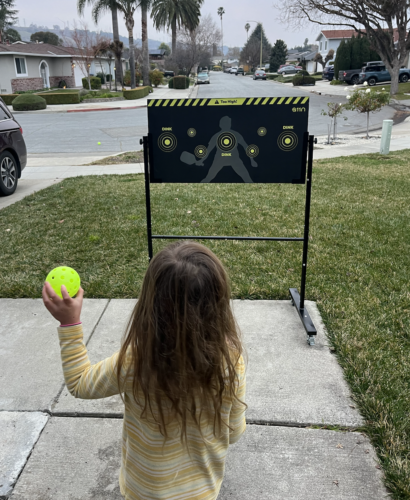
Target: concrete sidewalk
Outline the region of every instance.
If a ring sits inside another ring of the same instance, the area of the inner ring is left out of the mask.
[[[58,113],[71,112],[80,112],[108,110],[129,109],[133,109],[141,107],[146,107],[149,99],[177,99],[186,98],[190,97],[196,90],[195,86],[192,86],[188,89],[169,89],[168,86],[161,86],[152,88],[154,92],[145,97],[140,99],[105,102],[86,103],[59,105],[48,105],[46,110],[30,111],[30,114],[40,114],[58,112]],[[12,106],[9,106],[10,111],[15,115],[28,112],[13,111]]]
[[[229,448],[225,478],[218,498],[241,500],[314,500],[336,498],[343,500],[380,500],[388,497],[376,455],[367,437],[355,429],[364,423],[350,396],[348,388],[336,359],[327,346],[326,332],[315,303],[307,301],[307,307],[318,330],[316,346],[309,346],[299,316],[290,301],[244,301],[234,300],[233,310],[242,331],[249,361],[247,372],[247,430],[238,443]],[[40,299],[0,299],[0,329],[3,339],[0,355],[2,374],[0,381],[0,425],[2,429],[2,454],[0,458],[0,498],[14,500],[50,500],[121,499],[118,483],[121,447],[120,443],[123,407],[119,396],[98,400],[77,400],[67,393],[62,376],[56,322],[45,309]],[[119,348],[121,336],[136,300],[85,299],[82,317],[87,345],[92,364],[109,356]],[[339,431],[327,430],[327,426],[339,427]]]

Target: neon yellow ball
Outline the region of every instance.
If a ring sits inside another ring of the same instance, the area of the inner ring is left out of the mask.
[[[69,267],[63,266],[65,267],[58,267],[52,270],[47,276],[46,281],[50,283],[53,289],[60,298],[62,298],[61,285],[65,285],[68,293],[70,297],[74,297],[77,293],[80,287],[80,277],[77,272],[73,269]]]
[[[98,145],[101,145],[101,142],[98,142]]]

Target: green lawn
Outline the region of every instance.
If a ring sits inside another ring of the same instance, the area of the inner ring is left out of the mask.
[[[410,100],[410,82],[406,82],[408,83],[399,83],[399,92],[395,95],[393,97],[398,100]],[[390,92],[390,85],[383,85],[383,89],[384,87],[387,92]]]
[[[375,446],[384,469],[387,484],[396,500],[410,499],[410,290],[410,180],[409,175],[410,149],[385,156],[373,154],[314,162],[311,233],[308,267],[307,298],[316,301],[328,330],[331,342],[352,391],[355,402],[366,420],[366,431]],[[2,210],[0,220],[0,297],[40,297],[43,281],[52,268],[61,265],[72,266],[80,273],[86,297],[130,298],[137,296],[147,263],[143,175],[73,178],[34,194]],[[202,185],[160,184],[152,186],[153,228],[155,234],[192,234],[301,236],[303,232],[304,187],[299,185]],[[302,243],[215,241],[207,243],[224,262],[231,276],[233,297],[252,299],[288,299],[288,287],[299,286]],[[168,242],[156,240],[154,247],[156,252]]]

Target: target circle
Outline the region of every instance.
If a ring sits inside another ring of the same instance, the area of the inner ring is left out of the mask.
[[[193,128],[189,128],[187,132],[188,136],[191,137],[195,137],[196,135],[196,130]]]
[[[207,153],[207,148],[204,146],[200,145],[196,147],[194,153],[196,157],[201,158],[205,157]]]
[[[286,131],[281,133],[278,139],[278,147],[284,151],[291,151],[297,147],[298,143],[298,137],[294,132],[290,131]]]
[[[167,132],[162,134],[161,134],[158,139],[158,145],[160,149],[164,152],[171,152],[176,148],[177,144],[177,140],[174,134]]]
[[[217,140],[217,145],[220,150],[225,151],[230,151],[235,148],[237,142],[236,138],[234,134],[227,132],[221,133]]]
[[[262,137],[266,135],[267,133],[267,129],[264,127],[260,127],[257,131],[258,135]]]
[[[259,153],[259,148],[255,145],[252,144],[247,147],[246,152],[247,156],[251,158],[255,158]]]

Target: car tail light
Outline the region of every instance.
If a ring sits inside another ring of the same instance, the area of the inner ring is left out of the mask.
[[[343,76],[346,77],[347,73],[345,72],[344,71]]]
[[[23,134],[23,130],[21,126],[20,129],[21,134]]]

